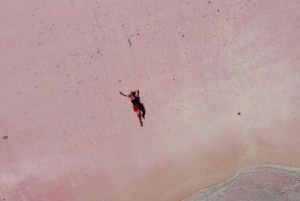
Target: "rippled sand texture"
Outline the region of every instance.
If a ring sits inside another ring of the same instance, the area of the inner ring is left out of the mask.
[[[300,25],[299,0],[240,0],[216,1],[149,0],[70,1],[1,0],[0,5],[0,193],[0,199],[8,201],[131,201],[179,201],[198,191],[221,183],[235,175],[239,169],[254,165],[271,164],[300,167]],[[118,94],[120,90],[126,94],[135,89],[139,89],[147,112],[144,127],[140,128],[130,102]]]

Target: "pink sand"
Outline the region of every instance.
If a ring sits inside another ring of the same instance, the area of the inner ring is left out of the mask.
[[[0,199],[8,201],[133,201],[172,201],[181,200],[200,190],[220,183],[231,177],[240,169],[251,165],[272,164],[300,167],[300,17],[298,0],[272,1],[245,0],[233,1],[147,1],[143,0],[127,1],[112,0],[108,1],[14,1],[2,0],[0,4],[0,145]],[[125,93],[138,88],[147,111],[144,127],[139,127],[138,121],[133,112],[131,103],[118,94],[120,90]]]

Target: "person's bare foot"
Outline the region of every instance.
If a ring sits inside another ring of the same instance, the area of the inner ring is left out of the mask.
[[[143,125],[142,121],[140,126],[142,127]]]

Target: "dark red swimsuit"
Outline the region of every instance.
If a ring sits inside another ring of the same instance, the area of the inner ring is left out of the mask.
[[[139,98],[138,97],[134,97],[136,98],[132,100],[131,101],[133,105],[133,109],[135,112],[139,110],[140,108]]]

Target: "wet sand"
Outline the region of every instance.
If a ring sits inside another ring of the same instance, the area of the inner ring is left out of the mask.
[[[217,201],[228,200],[235,201],[242,200],[269,201],[267,200],[273,201],[275,200],[280,201],[284,200],[286,201],[299,200],[300,196],[300,172],[299,168],[294,168],[283,166],[267,165],[263,165],[265,166],[249,167],[239,171],[235,176],[215,186],[200,191],[194,194],[183,200],[184,201]]]

